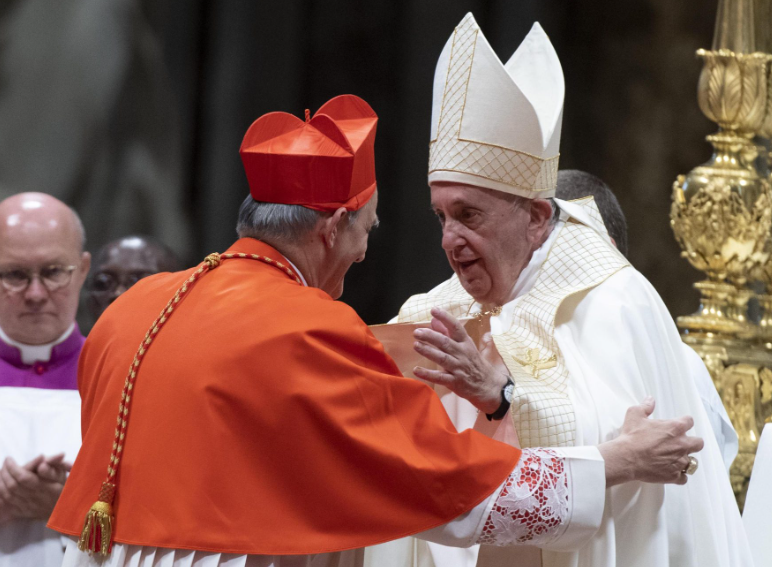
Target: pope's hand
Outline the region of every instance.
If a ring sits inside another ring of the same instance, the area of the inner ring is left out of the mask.
[[[41,455],[21,467],[10,457],[6,458],[0,470],[0,525],[14,519],[28,519],[47,520],[54,508],[63,487],[70,464],[65,462],[63,454],[47,458]]]
[[[655,407],[654,398],[647,398],[642,404],[628,409],[619,437],[598,447],[605,461],[606,469],[607,487],[633,480],[652,483],[665,483],[686,484],[688,477],[684,472],[689,465],[689,454],[702,450],[704,443],[701,438],[685,435],[694,425],[693,419],[689,416],[668,420],[649,419]]]
[[[431,312],[433,316],[430,329],[421,328],[414,331],[414,349],[421,355],[440,366],[442,370],[434,370],[416,366],[413,371],[415,376],[435,384],[442,385],[469,401],[484,413],[494,413],[501,405],[501,391],[507,381],[506,371],[496,367],[489,361],[490,357],[482,355],[460,322],[442,309],[434,308]],[[487,343],[492,349],[492,343],[489,338]]]

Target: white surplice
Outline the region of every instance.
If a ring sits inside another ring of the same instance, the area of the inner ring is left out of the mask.
[[[80,447],[80,398],[77,390],[55,390],[20,387],[0,387],[0,466],[6,457],[13,457],[17,464],[23,465],[41,454],[49,456],[64,452],[66,461],[73,462]],[[32,520],[15,520],[0,527],[0,567],[48,567],[61,564],[65,543],[59,533],[47,528],[44,521]]]
[[[683,343],[668,312],[655,290],[637,270],[627,266],[590,290],[568,297],[557,311],[555,338],[570,375],[569,390],[576,417],[576,445],[597,445],[618,436],[627,409],[651,394],[658,403],[653,418],[670,418],[690,414],[696,422],[691,434],[705,438],[705,449],[697,456],[701,464],[686,486],[629,483],[608,489],[602,525],[591,542],[568,551],[535,550],[530,554],[485,546],[460,552],[440,546],[407,540],[367,549],[367,567],[381,566],[389,555],[412,555],[412,561],[390,565],[426,567],[543,567],[745,567],[753,565],[743,527],[726,471],[736,452],[736,436],[704,366],[695,352]],[[605,230],[597,225],[575,204],[558,201],[563,214],[549,238],[534,254],[515,285],[513,301],[503,306],[502,313],[489,319],[493,335],[508,331],[519,299],[532,288],[551,247],[569,215],[605,234]],[[440,387],[437,392],[459,431],[472,427],[517,445],[517,435],[509,415],[495,427],[481,419],[473,405]]]

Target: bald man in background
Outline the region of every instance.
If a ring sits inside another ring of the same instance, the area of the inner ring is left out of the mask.
[[[62,490],[70,465],[80,447],[80,400],[77,389],[77,360],[84,341],[75,321],[79,295],[90,266],[90,255],[84,251],[85,235],[78,215],[60,200],[42,193],[21,193],[0,201],[0,464],[0,567],[13,567],[61,565],[63,550],[60,536],[44,526]]]

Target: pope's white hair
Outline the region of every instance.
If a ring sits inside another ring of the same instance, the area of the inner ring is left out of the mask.
[[[328,217],[331,213],[313,210],[300,205],[279,204],[256,201],[251,196],[247,196],[240,207],[236,230],[240,238],[249,237],[270,243],[275,241],[286,242],[296,241],[309,233],[321,219]],[[352,223],[358,215],[359,211],[349,211],[347,220]]]
[[[550,225],[555,225],[560,217],[560,210],[555,201],[554,198],[547,198],[546,201],[550,204],[552,211],[552,215],[550,221]]]
[[[550,205],[552,212],[551,216],[549,220],[549,225],[554,226],[559,219],[560,215],[560,210],[557,204],[553,198],[545,198],[544,200]],[[531,200],[530,198],[514,195],[508,194],[512,200],[513,203],[518,202],[522,203]]]

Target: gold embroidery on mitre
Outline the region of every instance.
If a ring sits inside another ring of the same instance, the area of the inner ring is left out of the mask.
[[[590,227],[570,218],[560,230],[530,292],[516,299],[510,329],[503,333],[493,335],[494,344],[514,379],[515,384],[511,416],[522,447],[552,446],[574,446],[576,429],[574,409],[568,393],[568,371],[554,336],[556,314],[563,300],[573,294],[593,288],[621,269],[629,265],[625,258],[600,234]],[[411,297],[400,310],[398,322],[431,320],[430,310],[437,305],[458,318],[467,315],[475,304],[474,299],[466,293],[457,277],[453,277],[428,293]],[[581,204],[586,214],[595,220],[600,217],[593,200]]]
[[[465,17],[454,31],[440,111],[436,136],[430,143],[429,174],[442,171],[462,173],[504,184],[527,193],[541,193],[554,190],[557,183],[559,155],[543,158],[515,149],[480,141],[461,138],[461,130],[479,30],[471,17]]]

